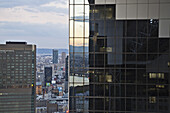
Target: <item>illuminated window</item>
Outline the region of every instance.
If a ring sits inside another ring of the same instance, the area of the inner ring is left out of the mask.
[[[106,50],[108,52],[112,52],[112,47],[107,47]]]
[[[170,67],[170,62],[168,62],[168,67]]]
[[[112,75],[106,75],[106,82],[112,82]]]
[[[104,52],[105,51],[105,47],[100,47],[100,52]]]
[[[160,79],[164,79],[164,73],[149,73],[149,78],[152,79],[159,78]]]
[[[156,97],[149,97],[149,103],[156,103]]]
[[[162,85],[156,85],[157,88],[164,88],[166,86]]]

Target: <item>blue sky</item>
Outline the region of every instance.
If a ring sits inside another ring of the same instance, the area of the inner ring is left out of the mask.
[[[7,41],[27,41],[28,43],[35,44],[40,48],[68,48],[68,0],[0,0],[0,43],[4,43]]]

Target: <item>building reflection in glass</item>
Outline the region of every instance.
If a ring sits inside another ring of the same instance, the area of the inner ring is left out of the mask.
[[[127,112],[132,113],[150,112],[159,113],[170,113],[169,104],[169,77],[170,69],[169,71],[170,51],[169,52],[170,44],[170,38],[159,38],[159,19],[116,20],[116,4],[94,4],[94,0],[70,0],[70,65],[69,88],[69,108],[71,113],[97,113],[95,112],[123,113]]]

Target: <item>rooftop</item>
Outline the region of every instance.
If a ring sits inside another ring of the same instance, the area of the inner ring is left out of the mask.
[[[6,42],[6,44],[27,44],[27,42],[15,42],[10,41]]]

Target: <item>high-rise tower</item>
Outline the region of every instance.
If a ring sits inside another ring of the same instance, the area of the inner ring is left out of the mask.
[[[58,62],[58,50],[54,49],[53,50],[53,64],[57,64]]]
[[[61,57],[61,63],[64,64],[67,62],[65,61],[66,59],[66,53],[64,52],[62,52]]]
[[[51,66],[47,66],[45,67],[44,67],[45,81],[45,85],[47,86],[51,84],[52,78],[52,67]]]
[[[35,109],[36,89],[35,91],[36,86],[35,84],[36,78],[35,73],[36,75],[36,46],[34,45],[29,45],[25,42],[6,42],[6,44],[0,44],[0,112],[7,113],[19,113],[17,112],[24,113],[35,113]]]
[[[70,33],[69,39],[70,44],[69,55],[70,59],[69,86],[69,111],[72,113],[78,112],[89,113],[149,113],[170,113],[169,103],[170,105],[170,89],[169,85],[170,79],[170,15],[169,11],[170,9],[170,0],[70,0],[70,17],[69,21]]]

